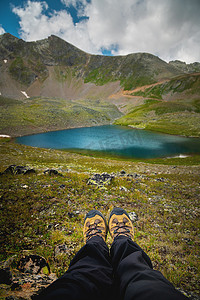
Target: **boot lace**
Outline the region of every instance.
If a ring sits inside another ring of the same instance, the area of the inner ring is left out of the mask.
[[[93,236],[97,235],[101,235],[102,233],[102,231],[103,227],[99,226],[98,227],[98,223],[96,223],[88,225],[88,229],[86,233],[86,238],[87,240],[91,238]]]
[[[130,229],[128,228],[130,228],[127,224],[126,226],[126,222],[118,222],[114,228],[114,236],[117,237],[120,235],[124,235],[130,237]]]

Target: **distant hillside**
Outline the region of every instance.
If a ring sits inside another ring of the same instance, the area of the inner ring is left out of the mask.
[[[138,88],[130,94],[133,97],[140,97],[144,102],[137,106],[129,106],[126,110],[126,115],[115,121],[116,124],[127,125],[137,128],[147,129],[164,132],[172,134],[179,134],[187,136],[200,136],[200,73],[185,75],[179,76],[170,80],[150,86]]]
[[[26,42],[7,33],[0,36],[0,104],[1,108],[0,117],[0,134],[9,134],[13,136],[75,127],[100,125],[113,123],[154,130],[168,133],[185,135],[200,136],[200,63],[188,64],[178,61],[168,63],[151,54],[145,53],[138,53],[115,57],[88,54],[59,38],[53,35],[46,39],[34,42]]]
[[[59,38],[55,36],[51,36],[46,39],[34,42],[26,42],[7,33],[0,36],[0,70],[1,74],[0,81],[0,91],[3,96],[20,99],[26,98],[21,91],[25,91],[30,96],[46,96],[63,97],[67,99],[80,98],[91,98],[92,96],[98,98],[104,98],[117,90],[121,87],[128,90],[148,84],[151,84],[164,79],[168,79],[183,73],[185,71],[173,64],[169,64],[151,54],[143,53],[130,54],[125,56],[116,56],[114,57],[88,54]],[[103,90],[101,88],[106,85]]]
[[[26,135],[31,133],[35,133],[58,130],[69,128],[87,126],[92,126],[110,124],[116,119],[122,116],[115,105],[107,103],[103,100],[83,101],[85,100],[74,101],[61,99],[41,98],[34,98],[23,100],[19,100],[7,98],[0,96],[0,134],[5,133],[12,136]]]
[[[189,73],[200,72],[200,63],[198,62],[193,63],[189,64],[187,64],[184,62],[177,60],[173,61],[170,61],[169,64],[170,65],[174,67],[178,70],[180,70],[186,73]]]

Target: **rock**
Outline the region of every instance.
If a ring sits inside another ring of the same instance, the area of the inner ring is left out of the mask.
[[[138,216],[135,212],[132,212],[128,213],[128,214],[132,222],[134,222],[138,221]]]
[[[165,178],[162,177],[160,178],[155,179],[156,181],[163,182],[165,181]]]
[[[20,271],[26,273],[35,274],[39,274],[45,266],[46,267],[47,267],[49,274],[50,272],[50,268],[44,257],[37,255],[26,255],[22,257],[18,263],[17,268]]]
[[[76,217],[74,216],[76,215],[72,212],[68,212],[69,219],[70,218]]]
[[[48,275],[42,274],[38,275],[26,273],[22,273],[18,271],[17,273],[13,275],[13,283],[9,290],[5,290],[5,287],[4,290],[5,294],[6,294],[4,299],[13,300],[37,299],[37,295],[45,288],[51,284],[51,283],[57,279],[57,278],[56,274],[52,273]],[[10,290],[12,294],[11,296],[10,294]]]
[[[54,250],[54,253],[55,259],[60,255],[64,254],[71,255],[71,254],[74,250],[74,245],[72,244],[67,245],[67,244],[64,243],[64,244],[57,245]]]
[[[56,257],[61,254],[66,253],[68,252],[68,248],[66,244],[61,244],[57,246],[56,246],[54,250],[54,253],[55,257]]]
[[[7,261],[1,262],[1,267],[5,268],[9,268],[17,256],[18,255],[14,255],[10,257],[6,260]]]
[[[25,174],[36,173],[36,171],[35,170],[25,166],[21,166],[11,165],[2,173],[0,174],[9,174],[9,173],[13,175]]]
[[[89,179],[87,183],[88,185],[92,185],[103,186],[107,184],[110,184],[114,177],[114,176],[107,173],[105,173],[99,174],[97,173],[95,174]]]
[[[120,173],[120,175],[124,176],[126,173],[123,169]]]
[[[47,230],[50,230],[54,229],[54,225],[52,224],[50,224],[47,226]]]
[[[64,176],[56,170],[54,169],[47,169],[49,170],[45,170],[44,173],[45,174],[51,175],[49,176],[55,175]]]
[[[28,185],[22,185],[22,188],[27,189],[28,187]]]
[[[122,186],[119,188],[121,191],[128,192],[128,189],[126,187]]]
[[[62,184],[58,187],[63,189],[67,186],[65,184]]]
[[[0,268],[0,284],[5,284],[10,285],[12,282],[12,275],[11,271],[9,267],[4,267],[6,268]]]
[[[127,174],[127,177],[129,177],[133,178],[133,174]]]

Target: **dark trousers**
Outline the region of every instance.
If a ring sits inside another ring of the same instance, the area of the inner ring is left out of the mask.
[[[71,262],[69,268],[66,273],[43,291],[37,299],[48,300],[58,299],[59,300],[80,300],[112,299],[139,300],[171,300],[188,299],[173,287],[173,286],[160,272],[153,270],[151,261],[147,254],[134,242],[125,236],[119,236],[113,243],[110,252],[106,244],[101,237],[96,236],[91,238],[80,250]]]

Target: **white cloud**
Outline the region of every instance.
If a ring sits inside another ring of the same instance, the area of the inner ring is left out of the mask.
[[[5,32],[4,28],[0,25],[0,35],[4,34]]]
[[[68,7],[71,6],[77,7],[78,6],[85,6],[87,5],[87,1],[85,0],[61,0],[62,3]]]
[[[19,16],[20,20],[20,35],[24,40],[29,41],[33,41],[45,38],[51,35],[56,35],[80,48],[85,51],[89,52],[98,53],[98,49],[91,41],[88,34],[86,21],[83,21],[74,25],[73,21],[71,16],[66,10],[54,11],[49,15],[45,14],[48,7],[47,2],[33,2],[28,0],[26,5],[23,7],[14,7],[12,11]]]
[[[91,0],[91,3],[85,0],[61,0],[67,7],[74,6],[78,11],[78,16],[87,16],[89,19],[82,20],[78,23],[74,24],[72,17],[66,10],[54,11],[49,15],[45,14],[48,7],[47,2],[36,2],[28,0],[27,4],[23,7],[14,7],[12,11],[20,17],[21,37],[26,40],[37,40],[55,34],[85,51],[92,53],[100,53],[102,47],[112,50],[113,45],[117,46],[117,50],[113,48],[113,53],[118,54],[126,54],[136,52],[148,52],[158,56],[165,60],[179,59],[187,62],[200,61],[200,23],[199,18],[200,4],[199,0],[114,0]]]
[[[82,17],[85,16],[85,9],[88,4],[88,1],[86,0],[60,0],[66,7],[70,8],[70,6],[73,6],[76,10],[77,8],[77,15],[78,17]]]

